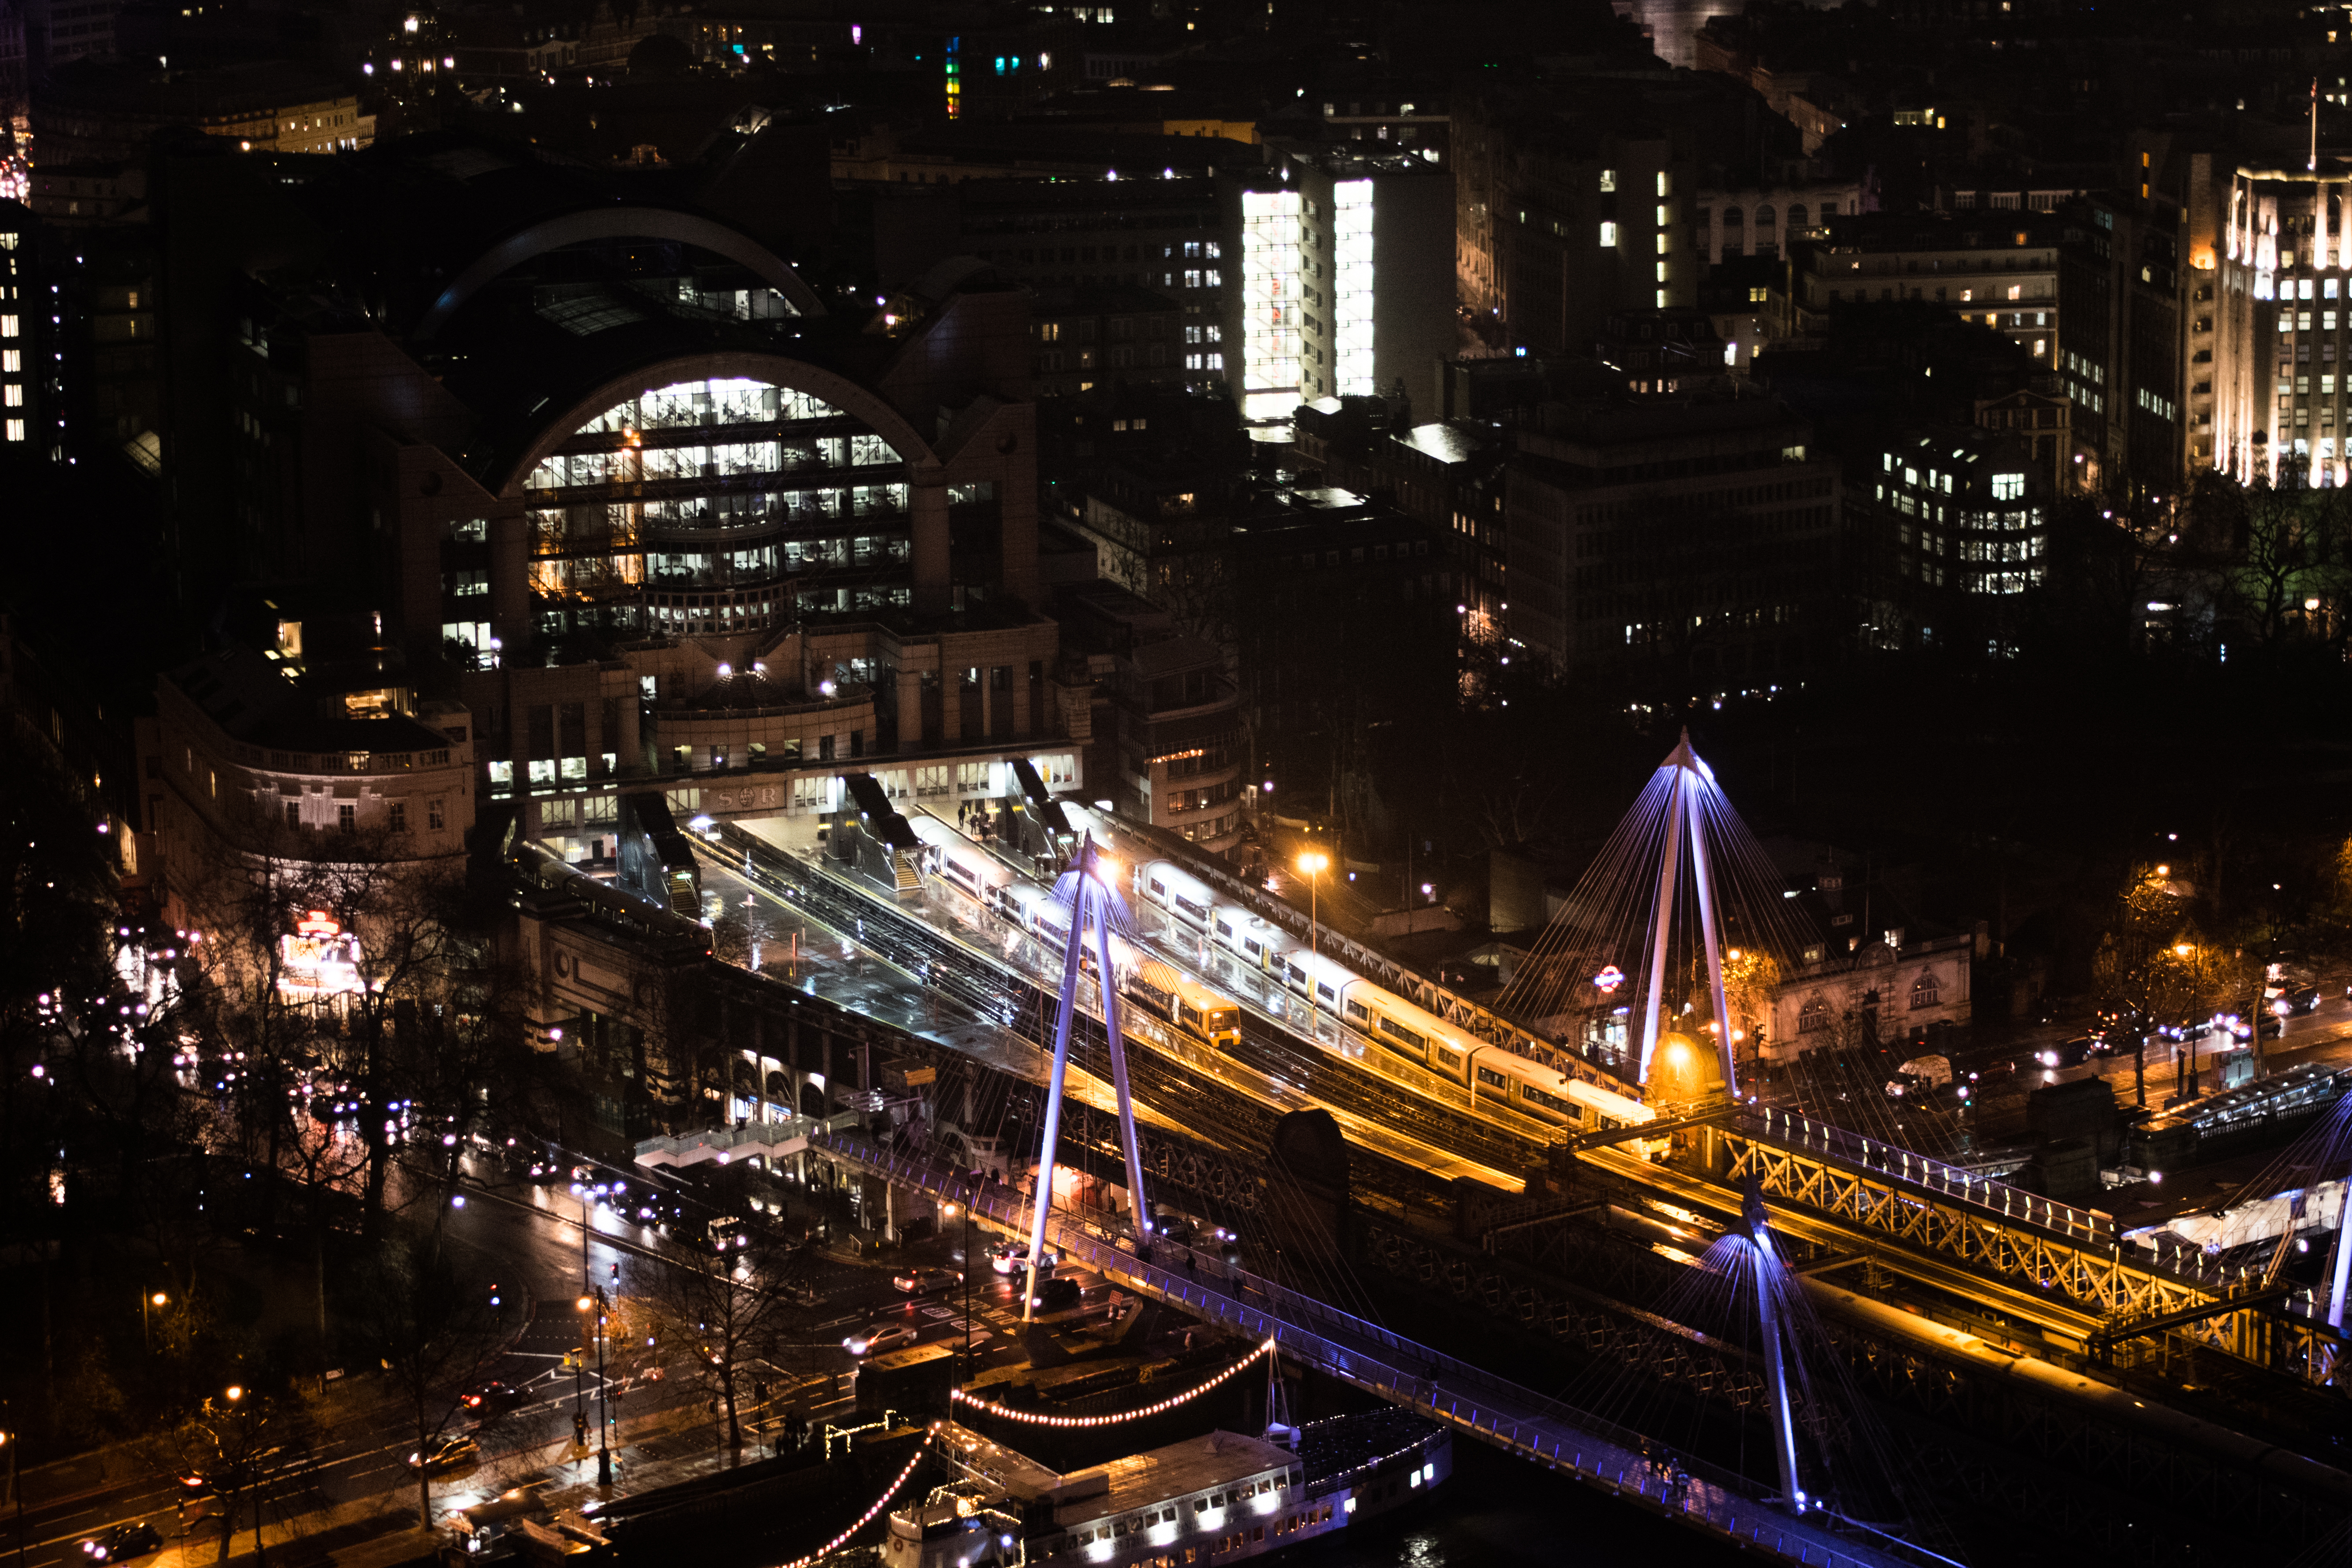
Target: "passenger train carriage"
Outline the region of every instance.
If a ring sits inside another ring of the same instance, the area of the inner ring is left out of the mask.
[[[1212,942],[1273,977],[1287,993],[1336,1017],[1387,1050],[1459,1084],[1479,1100],[1570,1131],[1591,1131],[1651,1120],[1653,1113],[1636,1100],[1590,1084],[1501,1046],[1483,1041],[1362,977],[1344,964],[1295,944],[1295,940],[1244,909],[1218,902],[1210,887],[1169,861],[1152,861],[1136,868],[1134,891]]]
[[[1239,1046],[1241,1035],[1239,1005],[1195,979],[1153,959],[1125,939],[1113,935],[1112,951],[1120,993],[1154,1016],[1202,1042],[1219,1048]],[[1067,948],[1070,911],[1041,886],[1024,881],[1010,881],[995,889],[990,905],[999,915],[1046,946],[1056,958]],[[1081,967],[1087,975],[1099,976],[1091,937],[1081,951]]]
[[[910,827],[930,852],[931,864],[941,879],[988,906],[999,890],[1016,880],[1017,873],[990,855],[963,834],[938,817],[918,812],[908,817]]]

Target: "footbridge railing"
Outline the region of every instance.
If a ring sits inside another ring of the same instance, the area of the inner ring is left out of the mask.
[[[1138,1258],[1126,1239],[1108,1240],[1076,1220],[1049,1216],[1048,1233],[1056,1249],[1126,1289],[1246,1334],[1272,1338],[1286,1355],[1486,1442],[1617,1495],[1629,1497],[1746,1549],[1812,1568],[1875,1568],[1894,1564],[1947,1568],[1948,1559],[1822,1511],[1793,1516],[1774,1505],[1759,1482],[1704,1463],[1684,1461],[1677,1476],[1653,1464],[1643,1435],[1559,1403],[1304,1294],[1230,1267],[1221,1257],[1167,1243],[1153,1243],[1150,1258]],[[1012,1233],[1026,1236],[1033,1218],[1032,1204],[1003,1184],[979,1183],[927,1161],[887,1150],[854,1134],[835,1131],[818,1140],[828,1155],[942,1201],[968,1205],[974,1215]]]

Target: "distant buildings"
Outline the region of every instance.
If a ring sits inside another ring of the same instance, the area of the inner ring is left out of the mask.
[[[6,292],[0,303],[0,468],[18,468],[29,461],[53,461],[63,458],[64,423],[62,333],[57,329],[60,291],[69,272],[61,239],[20,203],[0,200],[0,285]]]
[[[1583,353],[1611,310],[1688,307],[1696,302],[1700,262],[1695,226],[1696,171],[1688,148],[1661,130],[1559,117],[1556,101],[1523,102],[1500,95],[1459,108],[1454,123],[1458,292],[1471,317],[1492,321],[1507,344],[1537,356]]]
[[[1996,657],[2014,653],[2022,626],[2024,595],[2046,583],[2050,571],[2051,503],[2056,492],[2045,456],[2036,456],[2036,437],[2028,431],[1958,426],[1903,432],[1848,477],[1847,497],[1859,569],[1870,585],[1870,634],[1874,647],[1938,647]]]
[[[236,919],[272,860],[325,867],[349,862],[453,874],[463,867],[478,800],[471,717],[462,705],[418,699],[394,652],[368,647],[365,629],[287,618],[277,621],[268,647],[235,641],[162,676],[154,718],[142,724],[142,832],[152,836],[151,888],[165,924],[212,929]],[[315,659],[319,646],[338,649],[339,658]]]
[[[365,147],[373,138],[373,116],[362,113],[357,91],[321,69],[281,62],[180,68],[95,59],[78,63],[34,89],[31,110],[32,153],[36,166],[102,163],[144,157],[157,132],[183,125],[234,143],[239,152],[323,153]]]

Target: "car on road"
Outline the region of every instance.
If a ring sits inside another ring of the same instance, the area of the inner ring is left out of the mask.
[[[164,1543],[162,1536],[152,1526],[143,1521],[120,1523],[79,1542],[81,1552],[96,1563],[126,1562],[161,1551]]]
[[[962,1276],[955,1270],[940,1267],[919,1267],[896,1274],[892,1279],[893,1288],[908,1295],[925,1295],[950,1289],[962,1282]]]
[[[2318,986],[2306,984],[2295,986],[2286,991],[2284,998],[2296,1013],[2310,1013],[2316,1010],[2322,998]]]
[[[407,1463],[412,1469],[421,1469],[429,1474],[464,1468],[479,1462],[482,1455],[478,1441],[471,1436],[460,1434],[443,1438],[409,1457]]]
[[[1035,1310],[1058,1310],[1077,1307],[1083,1291],[1076,1279],[1066,1278],[1040,1279],[1029,1306]]]
[[[2063,1068],[2080,1065],[2093,1057],[2106,1054],[2106,1042],[2097,1035],[2084,1035],[2068,1039],[2056,1046],[2044,1048],[2037,1053],[2037,1060],[2046,1068]]]
[[[1025,1270],[1029,1249],[1026,1242],[1006,1241],[991,1247],[987,1253],[992,1270],[1001,1275],[1012,1275]],[[1061,1260],[1049,1247],[1040,1255],[1040,1272],[1050,1270]]]
[[[2258,1011],[2252,1010],[2230,1015],[2226,1019],[2227,1026],[2231,1037],[2240,1041],[2254,1038],[2254,1024],[2258,1022],[2262,1039],[2273,1039],[2283,1037],[2285,1019],[2264,1007]]]
[[[906,1348],[914,1342],[916,1331],[913,1325],[901,1323],[871,1324],[842,1341],[843,1348],[855,1357],[862,1357],[887,1351]]]
[[[524,1402],[526,1396],[519,1390],[501,1381],[493,1379],[480,1384],[462,1395],[459,1403],[468,1411],[487,1415],[509,1409]]]

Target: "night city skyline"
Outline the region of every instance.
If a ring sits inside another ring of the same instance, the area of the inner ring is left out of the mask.
[[[0,0],[0,1546],[24,1564],[372,1568],[554,1558],[736,1568],[1202,1568],[1262,1557],[1332,1568],[1637,1561],[1875,1565],[2326,1563],[2352,1550],[2352,6],[2270,0]]]

